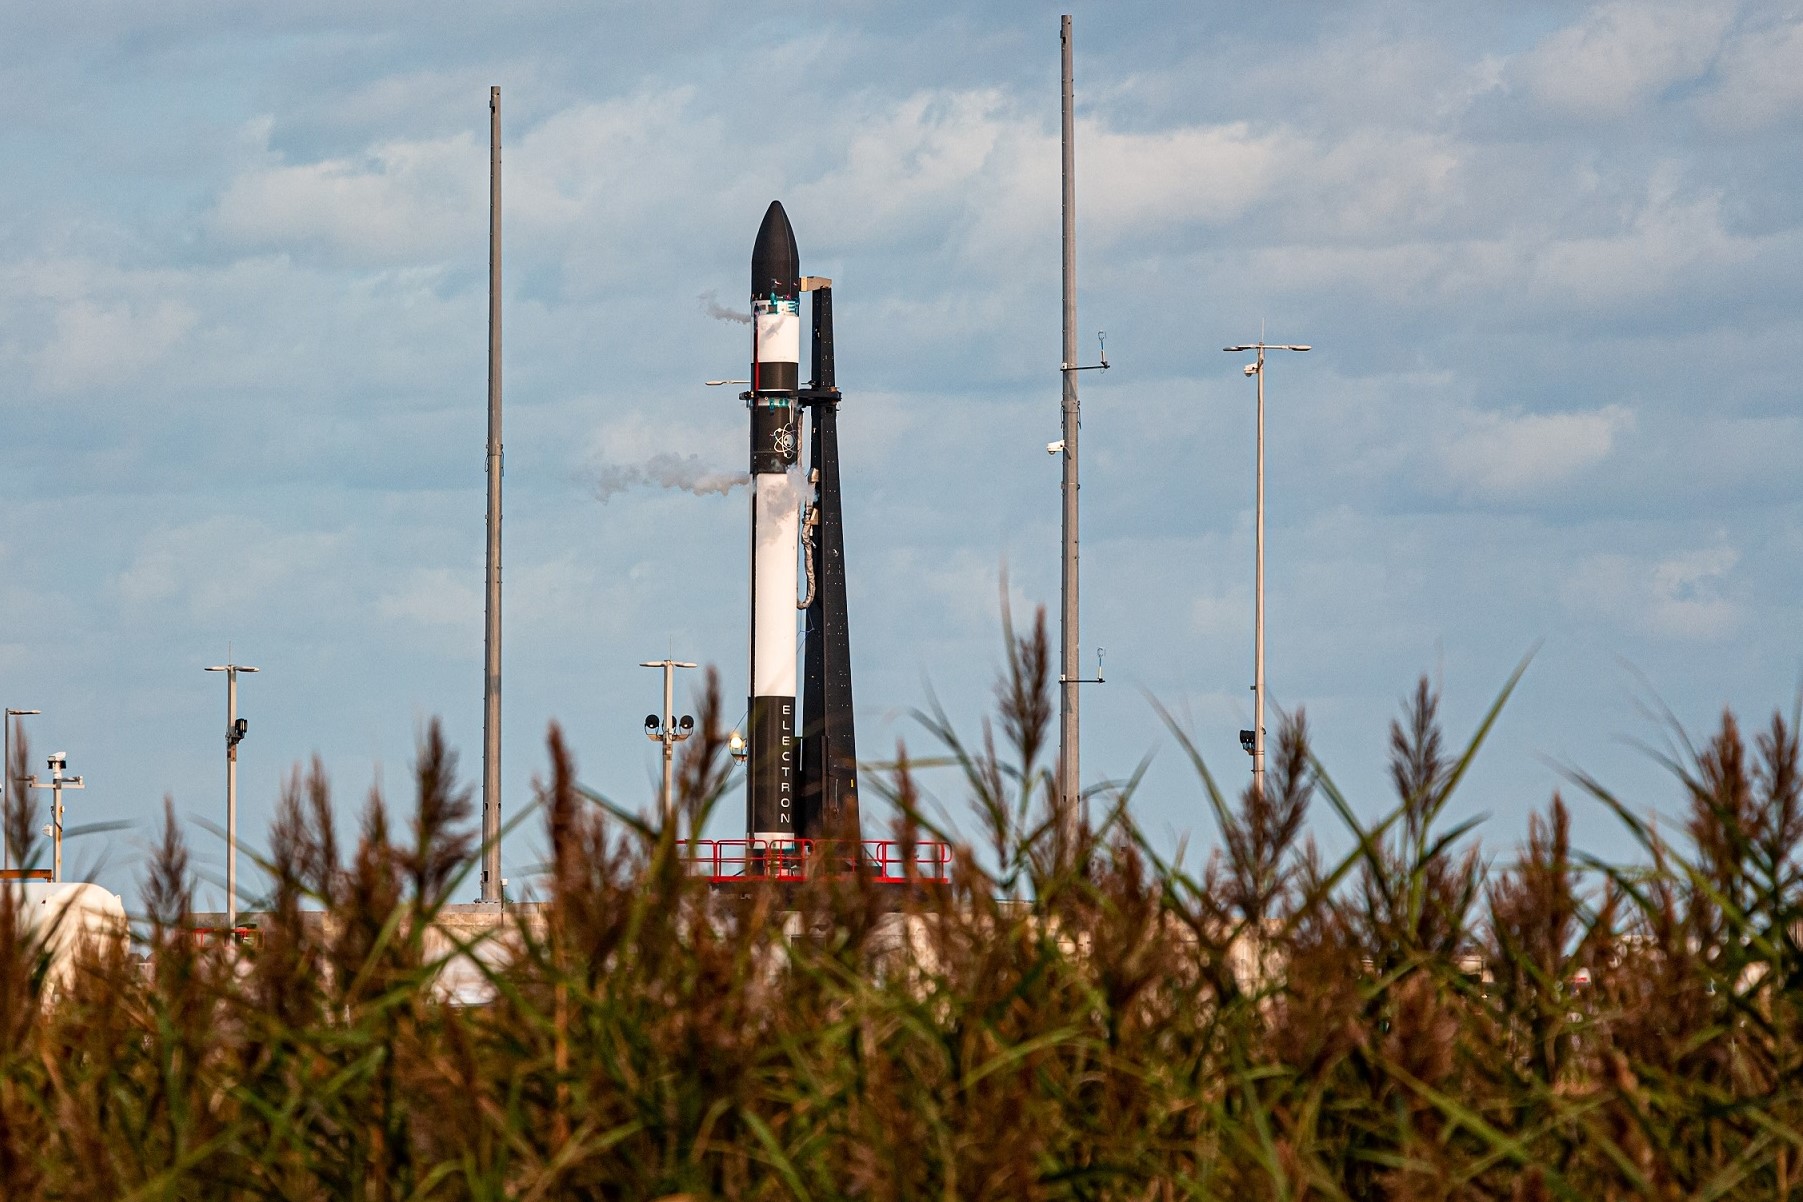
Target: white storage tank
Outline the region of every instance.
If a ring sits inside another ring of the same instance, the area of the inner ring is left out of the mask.
[[[25,933],[35,941],[40,941],[51,959],[46,979],[46,996],[52,996],[68,986],[84,945],[94,945],[97,951],[109,953],[124,946],[130,935],[128,918],[121,897],[96,884],[80,882],[13,881],[5,883],[20,901],[17,917]]]

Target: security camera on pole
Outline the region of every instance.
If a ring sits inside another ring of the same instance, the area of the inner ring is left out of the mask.
[[[53,798],[51,821],[44,829],[44,833],[53,839],[53,864],[52,881],[58,883],[63,880],[62,865],[62,849],[64,808],[61,799],[62,791],[66,789],[82,790],[85,786],[82,776],[64,776],[67,766],[67,754],[59,751],[48,756],[47,765],[51,772],[51,780],[41,782],[35,774],[27,779],[27,787],[52,790]]]
[[[259,668],[229,662],[225,665],[206,667],[207,672],[225,672],[227,676],[227,711],[226,746],[227,768],[227,846],[226,925],[228,931],[235,931],[237,924],[236,862],[237,796],[237,746],[247,735],[248,722],[237,715],[237,677],[239,672],[256,673]]]
[[[694,720],[689,714],[678,717],[674,714],[673,697],[674,671],[680,668],[695,668],[698,664],[678,661],[667,658],[661,661],[644,661],[639,666],[663,669],[663,717],[652,713],[645,718],[645,733],[652,741],[662,743],[663,749],[661,810],[662,820],[667,824],[674,820],[672,783],[673,777],[673,745],[688,739],[693,732]]]

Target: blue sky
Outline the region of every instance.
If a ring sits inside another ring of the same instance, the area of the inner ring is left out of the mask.
[[[596,479],[670,453],[733,471],[745,458],[742,408],[702,379],[742,374],[744,328],[707,315],[704,295],[740,307],[752,234],[770,198],[788,206],[807,271],[835,278],[860,750],[924,745],[907,713],[933,691],[974,725],[999,656],[998,577],[1006,564],[1016,608],[1057,601],[1058,370],[1058,12],[1045,4],[577,4],[7,5],[0,335],[8,471],[0,475],[0,694],[89,781],[70,822],[132,821],[137,830],[71,843],[71,862],[126,890],[164,792],[186,818],[222,821],[223,685],[200,670],[233,649],[265,672],[243,684],[242,824],[257,842],[284,772],[316,751],[332,771],[347,822],[373,780],[403,799],[415,733],[440,714],[473,779],[480,751],[487,86],[503,87],[506,144],[507,618],[505,796],[525,802],[549,719],[565,724],[589,784],[630,803],[652,794],[656,751],[637,730],[658,683],[635,663],[665,654],[719,664],[729,698],[744,693],[746,499],[637,488],[597,501]],[[1482,7],[1380,2],[1233,10],[1174,4],[1075,4],[1082,345],[1105,328],[1114,371],[1084,375],[1084,647],[1106,646],[1109,683],[1085,693],[1085,775],[1121,776],[1154,751],[1138,814],[1165,844],[1211,842],[1205,806],[1146,698],[1160,698],[1235,780],[1250,703],[1253,389],[1219,347],[1257,334],[1315,344],[1269,371],[1269,678],[1276,701],[1309,708],[1324,760],[1367,813],[1384,807],[1383,731],[1419,672],[1443,679],[1452,734],[1463,736],[1528,649],[1542,648],[1458,804],[1504,853],[1574,763],[1648,806],[1674,803],[1674,787],[1631,741],[1659,735],[1641,708],[1655,696],[1696,729],[1731,704],[1754,720],[1793,702],[1803,661],[1803,430],[1795,382],[1803,346],[1803,12],[1795,4],[1686,2]],[[1611,820],[1580,805],[1577,833],[1599,855],[1629,852]],[[534,859],[535,831],[507,845],[510,876]],[[217,874],[219,840],[193,827],[203,864]]]

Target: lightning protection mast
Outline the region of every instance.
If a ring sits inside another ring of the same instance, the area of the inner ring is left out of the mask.
[[[501,185],[500,88],[490,87],[490,212],[487,487],[483,782],[482,787],[482,855],[480,902],[498,904],[503,901],[500,859],[501,693],[501,536],[503,453],[502,447]]]
[[[1067,866],[1074,851],[1081,818],[1081,783],[1079,759],[1079,614],[1078,461],[1080,416],[1077,381],[1073,67],[1071,16],[1061,16],[1062,218],[1062,423],[1063,453],[1061,486],[1062,514],[1060,701],[1057,838],[1061,867]]]

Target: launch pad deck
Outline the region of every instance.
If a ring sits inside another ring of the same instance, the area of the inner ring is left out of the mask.
[[[895,840],[836,841],[807,839],[775,840],[741,838],[690,840],[684,847],[690,873],[718,884],[733,885],[757,882],[801,882],[815,876],[848,877],[860,875],[877,884],[909,885],[949,881],[952,859],[952,845],[936,842],[905,843]]]

